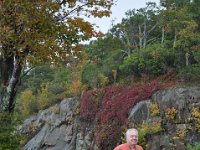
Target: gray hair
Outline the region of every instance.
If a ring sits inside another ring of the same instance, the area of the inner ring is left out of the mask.
[[[131,131],[136,131],[138,134],[138,130],[134,128],[129,128],[131,129],[127,129],[126,134],[126,139],[128,135]]]

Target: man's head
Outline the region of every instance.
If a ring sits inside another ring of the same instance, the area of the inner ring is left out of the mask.
[[[131,147],[137,144],[138,142],[138,133],[137,129],[131,128],[133,129],[128,129],[126,132],[126,140],[127,142]]]

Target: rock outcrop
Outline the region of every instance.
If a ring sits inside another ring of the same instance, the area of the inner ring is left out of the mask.
[[[147,149],[152,150],[169,150],[167,149],[174,150],[186,150],[186,144],[192,143],[200,141],[200,133],[198,125],[199,122],[195,122],[195,116],[192,116],[193,112],[195,109],[199,111],[200,107],[200,87],[186,87],[184,88],[173,88],[166,90],[160,91],[153,95],[151,99],[137,103],[131,111],[129,117],[129,121],[135,123],[140,124],[143,122],[147,122],[150,126],[153,121],[161,123],[159,124],[161,128],[160,132],[155,133],[147,135]],[[152,115],[151,104],[157,105],[160,113],[156,115]]]
[[[165,90],[159,91],[153,95],[151,99],[139,102],[130,110],[129,119],[130,123],[134,123],[140,125],[144,122],[150,124],[153,122],[158,122],[161,128],[161,130],[157,132],[146,135],[146,142],[148,150],[174,150],[172,149],[181,150],[186,150],[186,143],[196,142],[195,141],[199,142],[200,138],[200,133],[196,127],[197,123],[193,117],[192,119],[192,111],[196,108],[200,108],[200,87],[185,87],[183,88],[173,88]],[[98,150],[98,148],[95,144],[93,139],[94,131],[87,129],[87,133],[84,134],[84,137],[80,130],[79,107],[79,102],[78,98],[69,98],[64,100],[60,103],[50,108],[45,110],[41,110],[37,115],[33,117],[27,118],[24,122],[19,128],[22,134],[33,135],[23,148],[25,150]],[[152,104],[156,105],[160,113],[152,115]]]

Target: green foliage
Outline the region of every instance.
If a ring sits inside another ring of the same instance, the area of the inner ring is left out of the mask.
[[[1,113],[0,116],[0,125],[1,123],[0,130],[0,149],[3,150],[20,150],[20,143],[23,139],[23,138],[16,130],[15,126],[18,124],[19,124],[20,120],[19,116],[15,114]]]
[[[37,95],[39,109],[43,109],[47,107],[48,106],[50,105],[48,105],[49,101],[49,96],[48,87],[49,89],[48,84],[43,84],[41,85],[41,89],[42,90],[38,91],[38,97]]]
[[[191,144],[186,144],[187,150],[200,150],[200,143],[198,142]]]
[[[36,67],[29,72],[28,75],[23,78],[23,83],[20,87],[20,89],[17,98],[17,110],[19,111],[25,116],[35,113],[40,109],[42,109],[52,105],[57,102],[63,99],[67,93],[68,89],[68,77],[69,73],[68,72],[69,68],[66,67],[61,65],[62,66],[54,66],[46,64],[41,66]]]
[[[189,4],[190,1],[186,0],[180,0],[182,1],[178,0],[161,0],[161,6],[162,6],[168,9],[177,8],[183,7],[184,6],[188,4]]]
[[[151,103],[150,106],[151,114],[152,116],[156,116],[160,115],[160,111],[159,107],[157,103]]]
[[[48,92],[52,94],[53,95],[61,94],[61,93],[65,92],[65,87],[61,86],[58,84],[51,84],[50,86],[49,84]]]
[[[92,88],[97,87],[99,74],[100,73],[99,70],[98,66],[95,64],[91,63],[87,63],[83,68],[82,74],[81,77],[81,82],[88,85],[89,88]]]
[[[36,112],[38,108],[37,103],[36,97],[34,96],[32,91],[28,89],[24,91],[20,94],[19,100],[20,98],[20,104],[19,108],[20,106],[20,112],[21,110],[22,114],[26,116],[31,114],[32,113]]]
[[[108,77],[104,76],[105,75],[101,74],[99,76],[99,85],[100,87],[104,87],[104,86],[108,85],[109,81]]]
[[[68,70],[66,66],[66,68],[62,67],[60,68],[58,68],[60,69],[56,71],[54,77],[55,75],[54,79],[55,81],[53,82],[60,83],[67,81],[69,73],[69,68]]]
[[[30,109],[27,111],[29,111],[29,115],[33,114],[37,112],[38,112],[39,108],[38,105],[38,101],[36,99],[32,99],[34,100],[30,101],[29,105],[26,107]],[[26,114],[25,113],[25,115],[26,115]]]
[[[36,93],[39,88],[40,90],[40,86],[42,83],[46,83],[52,81],[54,79],[55,69],[51,68],[50,69],[50,64],[46,64],[44,65],[38,66],[32,69],[28,74],[28,75],[25,76],[22,81],[22,85],[20,86],[20,90],[26,90],[24,89],[28,88],[34,92],[32,93]]]
[[[145,48],[150,42],[148,41],[154,41],[155,39],[154,33],[159,34],[159,32],[157,32],[155,27],[157,23],[158,19],[158,10],[156,6],[156,3],[153,2],[149,2],[145,4],[147,4],[144,8],[129,10],[125,13],[127,18],[123,18],[121,23],[118,24],[114,26],[111,30],[112,33],[123,41],[125,47],[123,51],[125,55],[130,55],[135,48],[138,52],[141,48]],[[152,32],[155,31],[155,33]]]
[[[91,42],[87,47],[86,49],[89,56],[89,59],[97,65],[101,73],[109,78],[109,81],[113,81],[112,70],[118,70],[119,67],[123,60],[123,53],[122,49],[124,49],[124,45],[122,43],[120,39],[114,36],[110,33],[109,33],[105,35],[104,38],[99,39],[96,41]]]
[[[117,49],[114,51],[110,51],[106,58],[103,61],[102,59],[102,64],[101,69],[104,74],[108,76],[109,74],[111,77],[112,73],[112,70],[118,70],[119,68],[119,67],[123,61],[122,52],[122,50],[121,49]]]
[[[68,90],[68,94],[72,95],[70,94],[75,95],[81,95],[82,91],[84,91],[86,87],[84,87],[86,86],[82,84],[80,80],[76,79],[78,80],[73,81],[70,85]]]
[[[191,113],[193,118],[195,122],[195,127],[198,132],[200,132],[200,108],[194,107],[192,109],[192,113]]]
[[[141,123],[143,124],[138,128],[139,136],[139,140],[138,138],[139,143],[145,147],[146,145],[146,137],[151,134],[157,133],[161,131],[161,126],[160,122],[153,122],[150,124],[149,124],[145,122]]]
[[[179,79],[185,83],[189,84],[198,83],[200,76],[200,66],[198,65],[191,65],[193,66],[184,67],[179,69],[178,71],[178,75],[177,75]]]
[[[200,64],[200,49],[199,49],[193,53],[194,57],[194,58],[197,62],[199,66]]]
[[[162,74],[165,70],[165,61],[168,56],[166,53],[167,52],[163,53],[165,51],[157,44],[153,44],[155,45],[151,45],[144,49],[140,49],[142,50],[139,52],[134,51],[132,54],[126,57],[125,56],[124,63],[120,66],[120,70],[126,74],[130,74],[133,73],[137,75],[139,75],[143,73],[146,74],[153,75],[157,75]]]
[[[93,60],[93,61],[97,62],[98,65],[102,65],[102,62],[106,60],[106,59],[110,59],[114,56],[118,54],[121,49],[123,49],[124,45],[122,43],[119,38],[116,37],[111,34],[107,34],[103,37],[105,38],[101,38],[95,41],[92,41],[88,46],[86,50],[89,55],[89,59]],[[107,65],[109,65],[108,63]]]
[[[140,70],[139,66],[144,66],[143,62],[143,58],[142,60],[139,56],[138,57],[136,53],[134,53],[130,56],[125,57],[123,65],[120,66],[120,70],[126,74],[130,74],[132,73],[139,74],[139,68]]]
[[[176,108],[172,107],[173,108],[167,108],[165,114],[166,114],[166,118],[172,121],[174,121],[175,118],[177,113],[178,112]]]

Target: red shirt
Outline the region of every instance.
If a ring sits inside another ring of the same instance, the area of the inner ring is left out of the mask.
[[[126,142],[125,144],[122,144],[114,148],[114,150],[130,150],[129,146]],[[143,150],[143,148],[141,146],[137,145],[136,144],[136,149],[134,150]]]

